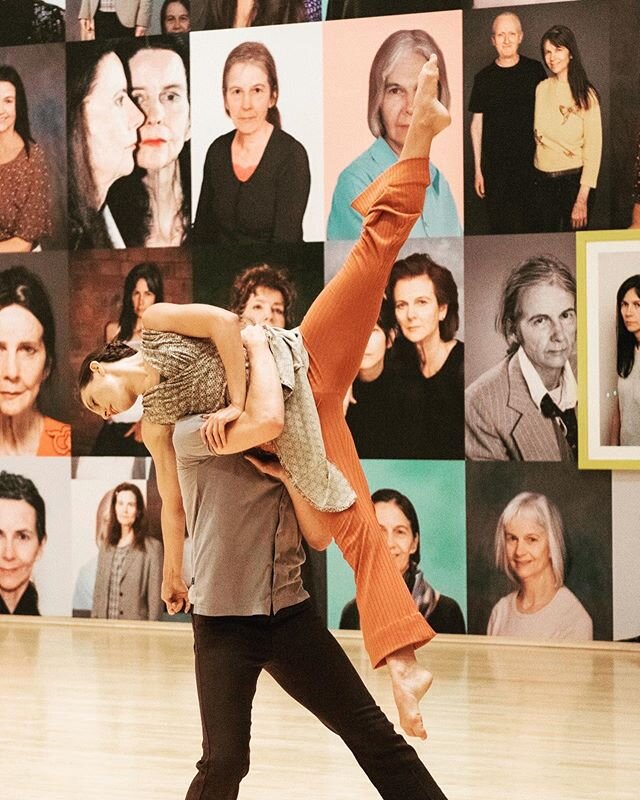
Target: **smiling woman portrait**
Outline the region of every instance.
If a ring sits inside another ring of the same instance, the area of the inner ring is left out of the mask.
[[[20,265],[0,272],[0,455],[24,455],[65,456],[70,454],[70,426],[42,414],[38,407],[38,396],[55,369],[55,323],[49,299],[40,278]]]
[[[517,587],[515,591],[499,600],[492,610],[487,630],[487,635],[494,635],[575,641],[593,639],[593,626],[591,618],[576,596],[564,584],[565,576],[566,550],[562,517],[556,505],[546,495],[523,491],[509,502],[498,520],[495,537],[495,564]]]
[[[640,446],[640,274],[629,276],[619,287],[616,300],[617,362],[617,395],[610,430],[610,445]]]

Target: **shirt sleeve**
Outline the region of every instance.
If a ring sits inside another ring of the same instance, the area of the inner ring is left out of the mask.
[[[311,179],[308,158],[305,148],[295,139],[292,143],[291,152],[286,156],[284,169],[280,172],[276,187],[276,198],[273,237],[273,241],[293,242],[302,240],[302,224],[309,196]]]
[[[584,128],[583,161],[583,167],[580,183],[592,188],[596,188],[602,153],[602,128],[600,104],[594,93],[589,92],[590,106],[583,112]]]
[[[48,171],[44,157],[40,149],[32,145],[30,154],[25,163],[25,182],[29,185],[24,202],[17,215],[14,235],[31,243],[38,243],[45,236],[51,233],[50,200],[50,185]]]

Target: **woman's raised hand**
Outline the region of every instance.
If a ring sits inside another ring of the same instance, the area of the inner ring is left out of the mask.
[[[423,66],[418,77],[418,84],[413,106],[413,114],[417,121],[427,126],[432,136],[434,136],[450,124],[451,118],[448,110],[440,101],[438,97],[439,83],[439,72],[437,56],[433,53]]]
[[[200,429],[201,437],[204,443],[210,451],[215,452],[221,451],[226,446],[226,426],[237,419],[244,410],[230,403],[229,405],[211,414],[203,415],[204,421]]]

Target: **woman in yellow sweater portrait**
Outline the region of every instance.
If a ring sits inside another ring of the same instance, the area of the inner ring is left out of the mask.
[[[534,163],[536,174],[534,199],[538,230],[542,232],[570,231],[588,227],[602,154],[602,129],[599,96],[597,90],[588,80],[573,32],[567,26],[557,25],[548,30],[541,39],[541,50],[544,61],[552,76],[537,85],[535,102],[534,129],[536,144]]]

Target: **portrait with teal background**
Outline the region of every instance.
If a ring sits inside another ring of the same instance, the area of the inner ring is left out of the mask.
[[[420,525],[420,566],[430,584],[440,592],[456,600],[466,618],[466,548],[465,525],[465,480],[464,461],[363,460],[362,464],[371,492],[384,488],[394,489],[407,496],[415,507]],[[336,544],[332,543],[327,552],[328,627],[338,629],[342,608],[356,595],[352,569],[345,562]]]

